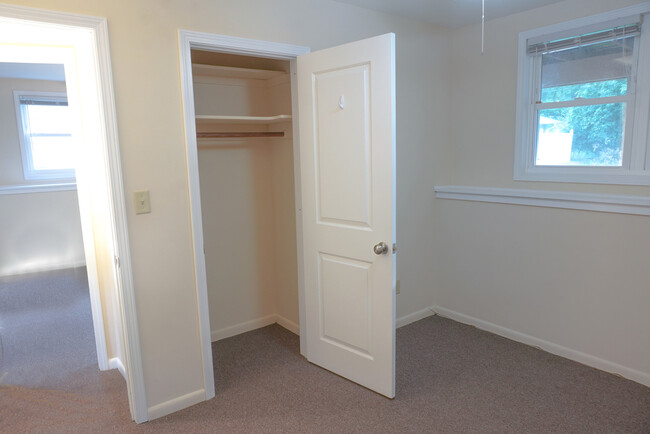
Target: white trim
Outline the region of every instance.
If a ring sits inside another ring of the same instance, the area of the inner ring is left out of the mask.
[[[299,329],[305,330],[306,318],[305,286],[304,273],[303,225],[302,204],[301,169],[300,163],[301,159],[300,153],[299,132],[298,88],[297,81],[297,58],[290,60],[290,76],[291,98],[292,115],[293,119],[292,127],[293,147],[294,189],[294,198],[296,233],[297,275],[299,318]],[[308,354],[308,350],[307,333],[300,334],[300,354],[306,358]]]
[[[210,399],[215,396],[211,344],[211,337],[209,319],[209,308],[207,292],[207,279],[203,241],[203,233],[200,196],[198,160],[198,147],[196,133],[192,74],[191,51],[195,38],[204,39],[199,36],[193,37],[193,33],[179,30],[179,43],[182,90],[182,101],[184,112],[188,178],[190,202],[191,223],[194,252],[194,265],[199,324],[199,331],[202,353],[205,399]]]
[[[108,368],[111,369],[117,369],[126,381],[127,377],[126,371],[124,365],[119,357],[115,357],[108,360]]]
[[[200,389],[184,395],[150,407],[148,409],[149,419],[151,420],[156,419],[199,403],[205,400],[206,393],[204,389]]]
[[[460,186],[435,186],[436,197],[442,199],[449,199],[519,205],[523,205],[616,213],[650,216],[650,197],[642,196],[569,192],[516,189]]]
[[[76,183],[63,183],[61,184],[45,184],[23,185],[12,185],[0,186],[0,195],[14,195],[19,194],[42,193],[66,191],[74,191],[78,189]]]
[[[299,324],[296,323],[280,315],[276,315],[276,323],[294,334],[300,336],[300,329]]]
[[[103,147],[101,154],[106,160],[107,174],[110,198],[108,206],[111,216],[111,228],[114,244],[112,253],[116,254],[118,285],[118,302],[124,330],[124,354],[129,402],[132,417],[139,423],[148,420],[146,399],[138,330],[128,237],[126,212],[120,163],[118,137],[108,39],[107,19],[101,18],[25,7],[0,4],[0,20],[12,21],[37,26],[59,32],[64,29],[79,30],[86,33],[90,39],[79,42],[81,50],[85,49],[84,43],[89,43],[94,59],[96,91],[99,98],[99,110],[103,121],[99,124]],[[83,232],[86,254],[94,260],[94,253],[87,251],[94,248],[91,236],[92,230]],[[106,353],[102,355],[98,344],[99,367],[104,367],[108,362]],[[97,305],[93,307],[93,318],[101,318],[101,306]],[[89,274],[94,265],[87,260]],[[96,336],[98,341],[106,337]]]
[[[115,103],[109,41],[108,24],[105,18],[92,18],[96,23],[95,29],[98,69],[100,80],[105,131],[107,146],[108,169],[110,173],[111,214],[117,266],[118,288],[118,301],[124,337],[124,356],[126,364],[126,378],[131,415],[138,424],[148,420],[146,392],[144,378],[136,303],[128,229],[126,205],[119,147],[117,116]]]
[[[396,328],[400,328],[433,315],[434,315],[430,308],[425,308],[410,314],[401,317],[396,320]]]
[[[281,59],[293,59],[299,55],[309,52],[309,48],[306,47],[242,38],[183,30],[179,30],[179,47],[182,87],[182,98],[186,139],[186,149],[191,219],[192,235],[194,251],[194,261],[200,337],[202,351],[205,399],[209,399],[215,396],[211,341],[212,333],[210,328],[207,284],[200,196],[198,158],[194,103],[191,49],[197,49],[234,54]]]
[[[181,40],[191,44],[190,48],[216,52],[267,58],[291,60],[301,54],[305,54],[310,51],[309,47],[244,38],[184,30],[179,30]]]
[[[521,343],[539,348],[545,351],[583,364],[607,372],[619,375],[623,377],[650,387],[650,373],[646,373],[638,370],[557,344],[522,333],[467,315],[448,309],[436,305],[429,307],[435,314],[466,324],[472,325],[478,328]]]
[[[277,322],[277,315],[273,314],[260,318],[241,323],[231,326],[219,329],[211,330],[211,338],[212,342],[218,341],[224,339],[261,328],[268,326]]]
[[[273,314],[267,316],[219,329],[211,330],[211,340],[214,342],[265,327],[276,323],[291,332],[300,336],[299,325],[280,315]]]
[[[644,47],[650,39],[650,29],[644,26],[639,37],[641,44],[635,44],[635,53],[638,53],[637,85],[634,95],[636,99],[628,104],[628,121],[626,125],[623,161],[621,167],[535,166],[534,159],[535,116],[537,112],[534,106],[535,96],[534,83],[540,79],[538,70],[534,67],[535,59],[527,54],[527,43],[550,35],[591,27],[595,25],[650,12],[650,1],[636,5],[552,25],[526,31],[519,33],[515,141],[513,179],[521,181],[534,181],[636,185],[650,185],[650,154],[646,137],[648,113],[647,96],[648,92],[643,87],[648,85],[647,73],[643,71],[650,59],[645,59],[650,51]],[[637,50],[640,45],[643,52]]]
[[[86,262],[84,258],[84,260],[71,262],[62,262],[54,264],[49,264],[45,266],[37,266],[25,268],[21,268],[20,270],[4,270],[4,272],[0,272],[0,277],[15,276],[27,274],[61,270],[78,268],[86,266]]]

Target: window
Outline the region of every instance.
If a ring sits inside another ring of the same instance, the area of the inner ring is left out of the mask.
[[[608,13],[521,33],[519,41],[519,69],[517,103],[517,141],[515,153],[515,180],[522,180],[650,185],[650,159],[648,153],[648,112],[650,108],[650,23],[643,24],[644,13],[650,12],[648,3]]]
[[[24,174],[26,180],[70,180],[75,178],[74,165],[74,153],[71,132],[71,123],[66,95],[61,93],[14,91],[14,97],[15,101]]]

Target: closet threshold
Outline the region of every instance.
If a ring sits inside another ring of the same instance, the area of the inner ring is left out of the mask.
[[[197,138],[241,138],[264,137],[284,137],[285,132],[284,134],[283,130],[278,132],[197,132]]]

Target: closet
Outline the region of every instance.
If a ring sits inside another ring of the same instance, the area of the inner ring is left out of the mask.
[[[295,214],[291,82],[288,61],[250,57],[196,50],[191,51],[197,139],[201,204],[211,332],[212,341],[235,335],[277,322],[295,333],[299,332],[298,307],[296,229]]]

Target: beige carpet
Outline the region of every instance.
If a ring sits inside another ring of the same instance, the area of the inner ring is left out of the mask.
[[[140,425],[130,422],[124,383],[118,373],[86,369],[71,377],[66,390],[40,390],[0,388],[0,432],[154,432],[158,433],[215,432],[317,432],[538,433],[650,433],[650,388],[440,317],[431,317],[399,329],[397,335],[397,398],[389,400],[306,362],[298,353],[298,337],[276,325],[213,343],[217,397],[163,418]]]
[[[47,388],[56,387],[71,374],[85,368],[97,365],[97,360],[86,267],[68,269],[6,277],[0,277],[0,384]]]

